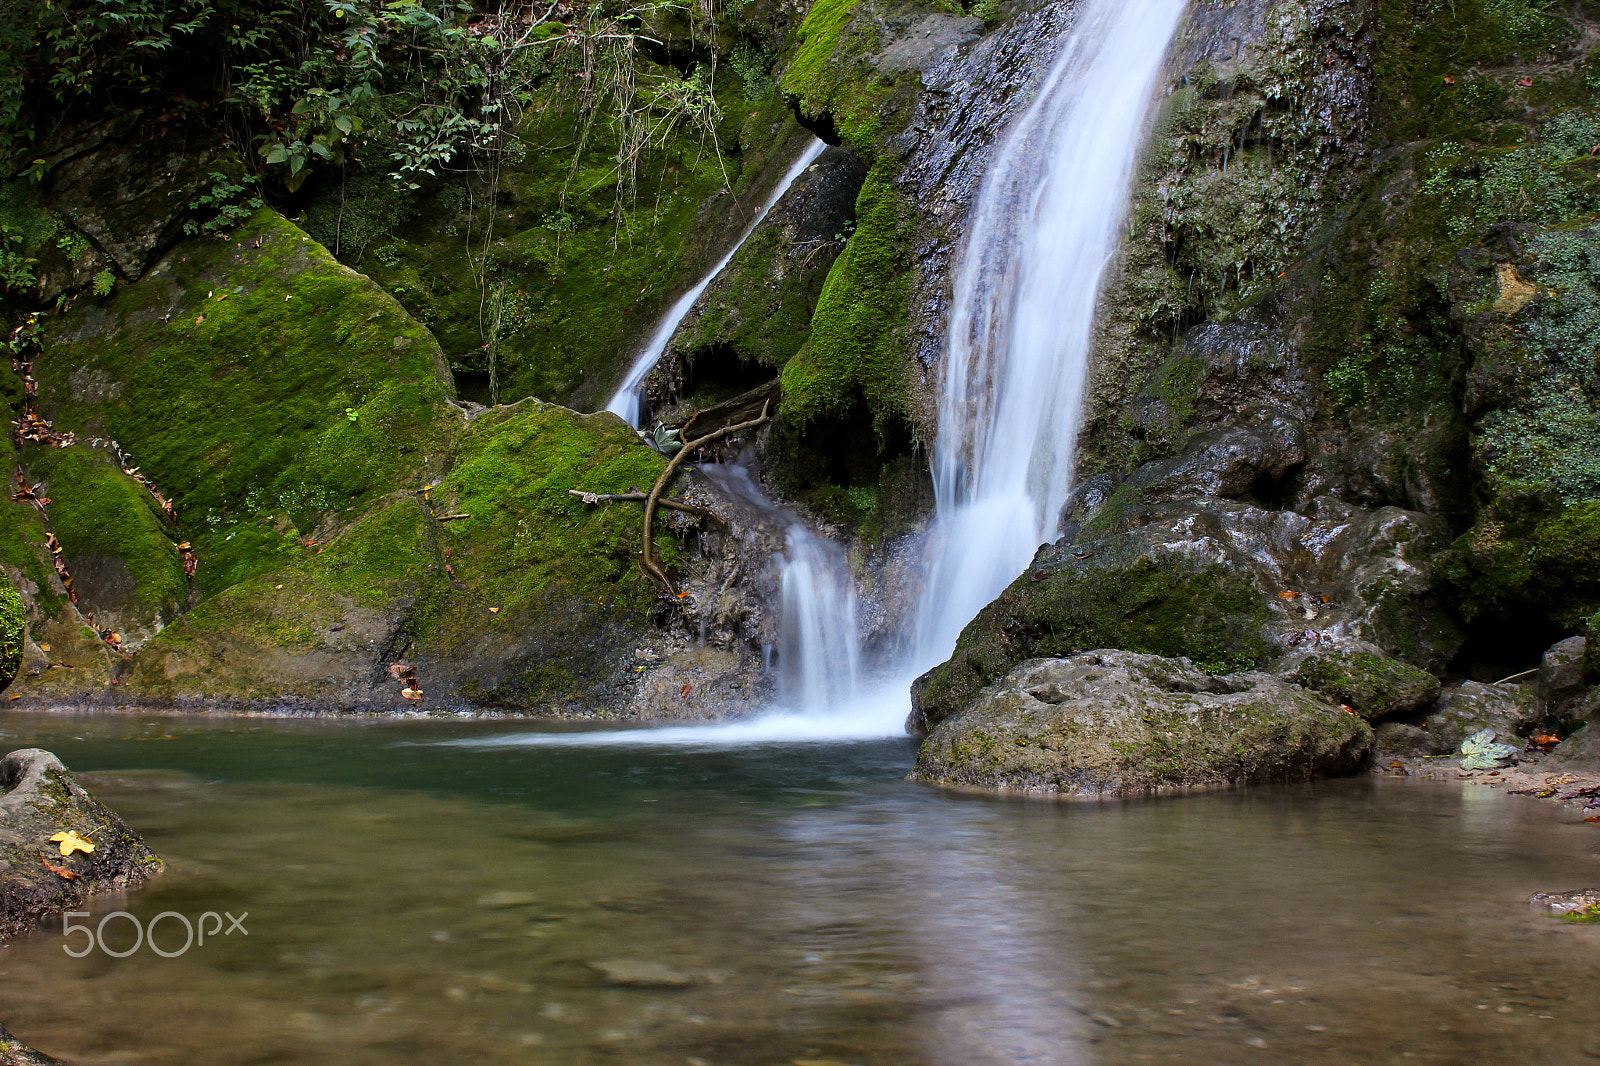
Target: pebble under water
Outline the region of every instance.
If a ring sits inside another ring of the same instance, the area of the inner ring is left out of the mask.
[[[530,729],[526,722],[350,722],[3,716],[0,741],[51,748],[167,860],[169,872],[132,897],[98,901],[91,923],[120,908],[147,922],[159,913],[248,912],[247,935],[217,936],[179,956],[68,957],[58,928],[0,947],[0,1017],[23,1040],[75,1063],[487,1063],[874,1066],[914,1064],[1333,1063],[1574,1063],[1600,1057],[1600,931],[1529,913],[1529,893],[1600,885],[1600,827],[1536,802],[1446,783],[1369,778],[1135,802],[1058,804],[952,795],[901,781],[915,753],[911,740],[712,749],[444,745]],[[119,918],[106,927],[113,951],[132,943],[131,923]],[[173,950],[183,934],[169,919],[160,943]]]

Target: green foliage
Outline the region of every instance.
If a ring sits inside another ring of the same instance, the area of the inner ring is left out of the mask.
[[[93,277],[92,286],[93,294],[97,297],[104,297],[112,291],[116,280],[110,269],[101,271]]]
[[[184,222],[183,229],[187,235],[225,236],[263,206],[260,197],[245,195],[245,186],[236,182],[224,173],[214,171],[209,174],[210,185],[202,189],[188,207],[196,216]],[[97,287],[97,295],[105,295]]]
[[[735,75],[740,78],[744,86],[744,95],[753,101],[763,101],[770,98],[775,90],[775,84],[771,76],[771,60],[761,51],[747,42],[741,42],[734,50],[729,60],[729,65]]]
[[[21,664],[26,632],[25,608],[21,596],[0,569],[0,691],[8,686],[15,677]]]
[[[40,250],[46,243],[60,239],[63,228],[59,220],[33,202],[29,183],[18,179],[0,187],[0,290],[9,293],[19,293],[32,288],[37,282],[35,267]]]
[[[1365,403],[1367,396],[1367,373],[1358,360],[1347,356],[1340,360],[1324,374],[1324,382],[1333,398],[1336,408],[1343,410],[1360,406]]]

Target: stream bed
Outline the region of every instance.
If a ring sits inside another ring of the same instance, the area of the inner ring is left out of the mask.
[[[164,918],[153,951],[68,957],[84,940],[52,928],[0,948],[0,1020],[36,1047],[74,1063],[292,1064],[531,1063],[625,1066],[1218,1063],[1576,1063],[1600,1058],[1600,931],[1529,913],[1528,894],[1600,886],[1600,827],[1544,804],[1450,783],[1370,778],[1133,802],[1059,804],[953,795],[902,781],[915,753],[910,739],[719,748],[516,743],[518,737],[573,729],[516,722],[372,722],[0,715],[0,744],[51,748],[168,861],[168,872],[134,896],[98,901],[88,925],[119,909],[147,924],[160,913],[244,915],[242,929],[184,950],[181,923]],[[104,925],[105,946],[120,953],[134,944],[133,922],[118,916]]]

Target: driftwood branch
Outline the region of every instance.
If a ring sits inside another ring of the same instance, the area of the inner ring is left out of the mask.
[[[671,481],[679,468],[692,452],[739,432],[761,426],[769,420],[770,401],[763,404],[760,415],[753,420],[726,426],[697,439],[684,441],[680,450],[674,455],[653,486],[646,500],[643,523],[641,567],[670,594],[676,597],[680,596],[655,557],[653,538],[653,520],[665,486]]]
[[[660,507],[690,514],[712,521],[726,531],[729,527],[726,521],[710,510],[680,500],[669,498],[662,498],[657,502]],[[574,489],[568,490],[569,494],[580,497],[587,503],[599,504],[603,503],[626,502],[646,503],[648,495],[642,491],[617,494],[597,494]]]

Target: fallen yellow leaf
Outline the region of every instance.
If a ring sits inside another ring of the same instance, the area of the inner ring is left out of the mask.
[[[76,831],[68,830],[56,834],[50,838],[50,842],[59,844],[61,856],[69,856],[75,851],[79,850],[89,853],[94,852],[96,845],[92,842],[80,836]]]

